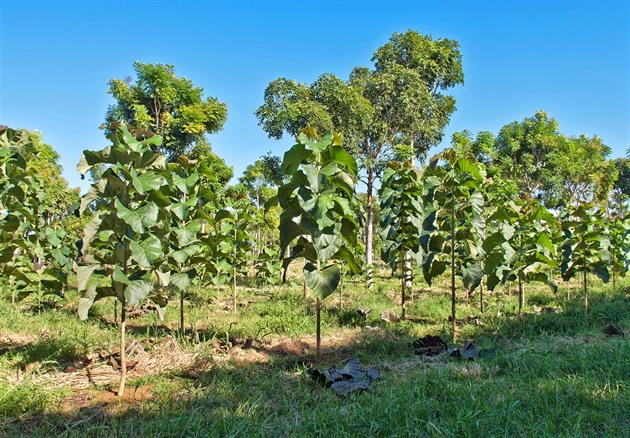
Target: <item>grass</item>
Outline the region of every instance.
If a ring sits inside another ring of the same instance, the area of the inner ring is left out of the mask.
[[[187,334],[183,339],[177,333],[178,308],[174,302],[169,305],[165,322],[159,321],[151,314],[130,320],[130,338],[153,358],[161,342],[174,341],[172,355],[188,355],[195,360],[182,367],[141,374],[129,382],[131,397],[118,401],[107,385],[84,388],[50,384],[46,377],[64,375],[69,366],[75,366],[87,356],[115,352],[118,338],[111,300],[97,303],[89,321],[81,322],[73,315],[78,297],[70,293],[68,299],[34,313],[27,302],[12,306],[8,292],[0,300],[0,436],[290,436],[591,436],[630,437],[630,343],[627,339],[603,334],[604,325],[613,323],[630,332],[630,304],[627,281],[615,291],[594,281],[589,292],[591,311],[585,320],[581,297],[554,296],[547,290],[528,286],[524,321],[518,322],[516,298],[500,290],[486,295],[486,312],[479,312],[476,294],[458,303],[459,340],[470,339],[488,355],[473,362],[415,356],[410,341],[426,334],[440,335],[451,345],[449,297],[445,281],[430,288],[421,285],[408,307],[409,320],[394,325],[381,320],[379,314],[387,309],[400,313],[398,282],[381,273],[373,291],[368,292],[361,281],[345,281],[342,302],[337,292],[326,300],[323,315],[324,355],[321,363],[314,362],[314,315],[312,303],[304,300],[300,286],[271,288],[239,287],[239,313],[231,311],[230,291],[198,288],[188,297],[186,310]],[[327,367],[356,354],[364,365],[379,367],[382,377],[367,391],[342,397],[312,381],[305,372],[307,366]],[[225,342],[253,339],[255,348],[249,351]],[[373,309],[365,320],[355,311],[360,307]],[[534,306],[553,308],[536,314]]]

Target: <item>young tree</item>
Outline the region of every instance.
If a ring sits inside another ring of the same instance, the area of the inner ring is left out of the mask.
[[[585,316],[588,316],[589,306],[588,300],[587,273],[594,273],[604,282],[608,282],[610,278],[609,266],[611,265],[610,242],[608,227],[604,217],[604,213],[602,209],[595,207],[591,204],[583,204],[563,212],[562,227],[564,234],[564,241],[561,248],[562,254],[561,272],[563,280],[567,281],[581,272],[583,277],[583,288],[585,308]]]
[[[282,165],[283,172],[291,177],[290,181],[279,188],[278,201],[282,210],[280,221],[280,250],[283,255],[283,281],[285,281],[288,266],[296,259],[305,259],[304,278],[306,286],[311,289],[316,298],[317,332],[317,357],[319,358],[321,339],[321,326],[320,321],[321,301],[335,291],[341,279],[341,269],[335,261],[345,261],[349,272],[357,273],[361,267],[357,258],[357,232],[359,228],[359,202],[355,195],[355,181],[358,171],[356,161],[342,148],[340,136],[330,133],[320,140],[312,128],[297,135],[297,144],[285,153]]]
[[[187,154],[196,147],[209,147],[205,139],[205,134],[212,134],[221,130],[227,118],[227,106],[214,97],[203,98],[203,88],[194,85],[189,79],[176,76],[174,66],[166,64],[151,64],[135,62],[134,67],[137,79],[133,83],[131,78],[109,80],[109,93],[118,101],[107,110],[106,123],[124,121],[138,130],[147,129],[162,137],[163,141],[160,147],[162,152],[170,162],[175,162],[179,156]]]
[[[384,172],[382,185],[379,191],[382,251],[382,258],[391,265],[393,270],[400,267],[401,275],[401,316],[404,320],[406,316],[405,290],[406,286],[406,258],[413,257],[417,262],[421,262],[420,234],[423,227],[424,210],[422,204],[423,188],[420,171],[412,165],[410,161],[404,161],[402,164],[396,161],[391,161]]]
[[[80,264],[77,268],[78,289],[85,292],[79,303],[78,314],[84,320],[94,301],[106,297],[113,297],[122,304],[120,338],[121,377],[118,395],[123,396],[126,379],[126,308],[150,298],[161,313],[166,303],[163,289],[171,285],[175,287],[183,294],[195,275],[193,258],[199,250],[198,235],[202,222],[209,219],[197,205],[197,188],[198,175],[181,169],[179,164],[168,164],[165,156],[153,151],[153,147],[162,144],[159,135],[142,140],[136,139],[124,125],[110,125],[108,137],[113,144],[101,151],[85,151],[77,168],[84,175],[94,166],[106,165],[106,169],[81,200],[80,213],[96,202],[94,215],[85,228]]]
[[[422,236],[421,241],[422,249],[426,255],[423,261],[423,273],[426,281],[431,284],[432,280],[446,271],[450,266],[451,290],[451,313],[453,336],[456,337],[456,277],[462,278],[463,284],[467,291],[472,291],[481,283],[483,272],[481,261],[482,250],[480,237],[485,227],[485,223],[482,213],[485,205],[484,194],[486,174],[483,166],[479,165],[473,157],[461,157],[452,149],[448,149],[432,158],[424,174],[425,194],[423,198],[425,214],[424,228],[427,233]]]
[[[548,275],[546,268],[559,268],[556,259],[556,231],[557,227],[555,218],[545,207],[535,200],[521,201],[509,201],[504,198],[495,198],[500,204],[488,219],[493,231],[483,242],[483,248],[486,255],[486,261],[484,271],[487,276],[487,288],[492,291],[498,284],[503,284],[507,281],[516,280],[518,284],[518,308],[519,320],[522,320],[523,309],[525,302],[524,284],[536,281],[545,283],[556,293],[557,286]]]
[[[612,279],[612,285],[613,291],[616,290],[616,276],[625,276],[630,268],[630,216],[624,217],[614,217],[609,219],[608,224],[608,229],[610,244],[609,249],[611,261],[610,264],[610,271]]]

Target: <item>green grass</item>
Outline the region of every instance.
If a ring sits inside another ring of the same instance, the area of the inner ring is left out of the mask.
[[[562,292],[556,297],[547,290],[528,286],[524,322],[518,322],[516,298],[501,290],[486,295],[486,312],[479,312],[477,293],[458,303],[458,317],[469,321],[459,325],[458,340],[473,339],[478,348],[490,354],[471,363],[442,357],[428,359],[415,356],[409,342],[425,334],[438,334],[452,345],[449,321],[450,299],[444,281],[430,288],[420,285],[407,309],[410,320],[393,325],[379,319],[380,312],[390,309],[400,313],[398,282],[380,275],[373,291],[368,292],[361,281],[345,281],[343,303],[337,292],[326,300],[323,315],[324,361],[316,366],[325,367],[356,354],[364,365],[377,366],[383,375],[368,391],[341,397],[312,381],[305,373],[306,363],[316,363],[310,355],[275,354],[264,349],[284,342],[313,343],[314,315],[312,303],[304,300],[301,287],[240,288],[238,315],[230,311],[229,292],[206,289],[196,289],[186,301],[187,335],[183,340],[177,333],[178,308],[174,299],[163,322],[150,315],[131,320],[130,339],[148,348],[155,339],[174,337],[184,350],[209,360],[197,379],[190,379],[185,368],[129,381],[131,389],[148,389],[153,397],[137,402],[99,402],[98,395],[108,388],[82,389],[93,401],[81,409],[67,409],[68,388],[49,390],[34,377],[61,370],[90,353],[115,351],[118,337],[111,300],[97,303],[89,321],[81,323],[74,315],[77,295],[37,313],[24,303],[13,306],[7,293],[0,299],[0,436],[301,436],[583,436],[630,437],[630,341],[605,335],[602,327],[611,322],[630,332],[630,304],[627,281],[615,292],[593,280],[590,292],[591,310],[586,320],[579,295],[568,301]],[[231,337],[241,340],[251,337],[269,356],[268,360],[255,363],[212,341]],[[355,310],[360,307],[374,309],[365,321]],[[535,314],[533,306],[553,307],[555,312]]]

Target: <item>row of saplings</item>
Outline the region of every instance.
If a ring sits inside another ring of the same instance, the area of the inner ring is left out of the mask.
[[[630,226],[627,220],[606,217],[602,211],[590,205],[579,205],[557,218],[536,201],[513,201],[501,196],[501,186],[487,177],[484,168],[475,159],[448,149],[433,158],[422,173],[408,161],[388,163],[380,189],[382,258],[401,272],[402,314],[405,318],[405,279],[412,262],[420,264],[427,283],[450,270],[451,288],[451,318],[455,334],[456,277],[461,279],[467,292],[479,288],[483,307],[482,278],[488,290],[515,279],[519,286],[519,315],[523,305],[523,283],[539,280],[557,288],[546,273],[551,269],[561,270],[564,280],[591,272],[606,281],[629,270]],[[81,201],[79,213],[89,212],[91,218],[85,228],[76,270],[79,290],[82,294],[78,314],[84,319],[95,300],[114,296],[121,304],[121,378],[118,394],[123,395],[126,377],[125,333],[127,308],[150,298],[160,313],[166,304],[166,290],[180,291],[181,326],[183,330],[183,295],[200,271],[218,274],[226,257],[236,258],[234,243],[227,245],[223,234],[214,231],[225,223],[225,209],[211,215],[198,207],[202,198],[213,197],[204,188],[194,162],[183,158],[172,164],[153,149],[162,142],[158,135],[138,141],[124,125],[118,125],[108,135],[113,144],[101,151],[85,151],[77,168],[84,175],[91,169],[106,167]],[[282,211],[279,224],[282,271],[285,276],[290,262],[303,260],[304,282],[316,297],[317,353],[319,358],[321,301],[337,289],[343,270],[356,275],[362,271],[361,244],[358,239],[362,209],[354,188],[359,173],[355,159],[345,151],[338,136],[332,132],[320,139],[312,129],[306,129],[297,136],[297,143],[283,156],[282,171],[291,177],[269,204],[277,203]],[[5,225],[25,219],[10,213],[3,220],[3,232],[12,230]],[[5,153],[3,159],[15,173],[21,164]],[[584,280],[585,311],[589,311],[586,284]]]

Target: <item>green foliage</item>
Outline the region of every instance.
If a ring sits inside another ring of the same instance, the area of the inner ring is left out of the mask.
[[[483,256],[482,239],[485,233],[485,220],[482,213],[485,207],[484,193],[486,182],[485,169],[472,157],[462,157],[453,149],[447,149],[431,159],[429,166],[425,171],[424,183],[426,192],[423,198],[425,212],[424,233],[421,237],[422,249],[426,255],[422,265],[424,277],[429,285],[450,266],[451,292],[451,315],[453,336],[456,337],[456,277],[460,277],[466,290],[471,291],[480,285],[483,275],[482,260]],[[437,165],[443,160],[443,165]]]
[[[611,258],[610,269],[612,275],[613,285],[613,290],[617,284],[615,284],[616,276],[625,276],[630,268],[630,217],[617,217],[613,218],[608,221],[608,230],[610,243],[609,250]]]
[[[176,77],[174,67],[170,65],[135,62],[134,69],[137,77],[134,84],[129,80],[112,79],[109,83],[109,92],[118,102],[109,108],[106,118],[107,123],[123,121],[138,129],[148,129],[162,137],[161,151],[174,163],[180,155],[187,154],[195,144],[205,144],[204,135],[215,133],[221,130],[227,118],[227,106],[215,98],[203,98],[203,88],[195,86],[189,79]]]
[[[426,256],[423,262],[423,271],[425,279],[429,284],[451,265],[456,275],[462,279],[466,290],[473,290],[480,284],[483,270],[479,257],[482,253],[480,236],[484,235],[485,221],[482,215],[485,205],[484,194],[485,172],[483,168],[474,158],[461,157],[452,149],[448,149],[433,158],[425,172],[424,182],[425,186],[424,205],[426,217],[423,227],[427,233],[422,236],[421,243]],[[444,164],[438,165],[441,160]]]
[[[505,179],[514,181],[518,187],[519,193],[530,198],[534,197],[547,186],[555,171],[551,157],[558,149],[563,140],[559,130],[559,126],[556,120],[549,117],[546,112],[539,110],[533,117],[527,118],[520,122],[515,121],[503,127],[497,136],[494,148],[497,168],[500,176]]]
[[[609,204],[612,211],[616,216],[623,216],[630,212],[629,202],[630,198],[630,158],[618,158],[613,162],[615,167],[617,175],[617,179],[614,181]]]
[[[255,205],[257,209],[261,209],[268,200],[276,195],[274,188],[282,184],[284,177],[281,168],[280,157],[274,156],[269,153],[261,157],[253,165],[248,165],[239,181],[247,189],[250,198]]]
[[[517,280],[524,283],[536,281],[542,282],[550,286],[555,293],[557,287],[548,275],[548,268],[559,268],[556,260],[557,226],[555,217],[543,206],[537,201],[508,201],[499,199],[499,204],[494,212],[488,219],[488,224],[493,230],[483,243],[483,248],[486,255],[486,262],[484,271],[487,276],[487,286],[490,291],[500,284],[504,284],[509,280]]]
[[[275,247],[263,247],[261,252],[257,257],[255,266],[257,278],[258,278],[271,285],[277,285],[280,281],[280,273],[281,269],[280,256],[278,249]]]
[[[381,236],[382,244],[382,259],[396,267],[401,263],[405,253],[410,252],[415,256],[417,262],[421,259],[420,232],[423,226],[424,212],[422,202],[423,189],[420,171],[408,161],[402,163],[391,161],[384,173],[382,185],[379,191]]]
[[[217,194],[223,193],[233,176],[233,168],[227,165],[224,160],[213,152],[209,143],[202,139],[198,141],[187,156],[192,161],[196,162],[196,170],[200,176],[200,183],[212,193]]]
[[[358,170],[355,159],[345,151],[338,136],[330,133],[320,140],[316,136],[313,130],[306,130],[297,136],[297,143],[285,154],[282,165],[282,172],[292,176],[290,181],[279,188],[278,199],[282,212],[280,219],[280,248],[284,257],[282,266],[284,271],[283,280],[286,276],[286,270],[291,262],[302,257],[307,261],[304,269],[306,285],[322,300],[336,289],[341,277],[339,267],[332,261],[339,260],[345,261],[350,272],[359,273],[360,264],[354,249],[358,247],[357,232],[359,225],[357,215],[359,203],[354,191],[355,180]]]
[[[562,261],[561,268],[563,280],[568,280],[580,273],[595,273],[603,282],[608,282],[610,278],[610,265],[611,261],[610,248],[610,240],[607,223],[605,219],[603,210],[590,204],[584,204],[563,212],[562,225],[564,236],[564,241],[562,245]]]
[[[79,291],[86,291],[79,304],[79,314],[84,320],[94,300],[110,296],[116,297],[125,308],[150,298],[160,311],[165,304],[164,288],[170,285],[183,292],[189,285],[195,274],[192,265],[201,247],[198,235],[203,221],[210,219],[197,207],[201,196],[198,173],[188,171],[194,164],[182,157],[179,164],[168,164],[164,156],[152,150],[152,146],[160,146],[161,138],[156,135],[145,140],[136,140],[125,125],[111,126],[108,138],[114,143],[100,152],[85,151],[77,168],[84,175],[91,167],[106,164],[107,168],[98,182],[92,184],[87,194],[82,198],[80,212],[84,213],[89,206],[96,202],[94,215],[86,227],[82,243],[82,259],[77,269]]]
[[[213,260],[216,269],[215,284],[223,284],[231,280],[234,297],[234,308],[236,311],[236,282],[238,275],[245,273],[248,263],[252,258],[254,246],[254,240],[252,236],[250,226],[252,219],[253,208],[248,199],[241,199],[234,201],[228,199],[226,207],[218,212],[215,217],[216,225],[216,233],[213,237],[215,244],[214,256]]]
[[[0,266],[4,275],[8,277],[13,285],[19,292],[19,299],[35,293],[39,305],[47,294],[57,294],[61,295],[66,283],[66,278],[71,269],[73,255],[67,233],[59,222],[61,213],[51,208],[49,204],[51,191],[47,190],[47,178],[39,174],[28,151],[37,150],[41,145],[41,138],[24,130],[18,131],[4,127],[0,131]],[[58,169],[53,166],[47,169]]]
[[[617,178],[617,169],[614,163],[606,158],[611,154],[611,148],[603,144],[602,139],[596,136],[591,138],[585,135],[577,137],[562,137],[556,148],[548,159],[553,171],[546,184],[544,198],[547,205],[555,207],[581,204],[591,202],[604,205],[614,182]]]
[[[401,269],[401,276],[404,277],[404,267],[406,257],[411,256],[420,264],[422,256],[420,245],[420,238],[424,216],[424,209],[422,203],[423,188],[420,171],[408,161],[401,163],[392,160],[384,172],[382,185],[379,191],[381,236],[382,247],[381,252],[383,260],[390,264],[394,271],[398,265]],[[405,278],[401,283],[402,309],[402,317],[405,318]]]
[[[372,200],[374,183],[392,156],[393,148],[400,144],[409,145],[415,155],[423,159],[429,148],[438,144],[455,108],[455,99],[443,91],[463,82],[461,55],[457,41],[445,39],[435,39],[410,30],[402,34],[394,33],[387,44],[376,50],[372,59],[375,65],[373,70],[364,67],[354,68],[347,82],[331,74],[323,74],[310,86],[283,78],[270,82],[265,91],[264,103],[255,111],[260,124],[269,137],[279,139],[285,132],[295,136],[307,125],[322,131],[334,130],[342,135],[344,145],[366,171],[367,197],[366,262],[372,264],[373,205]]]

